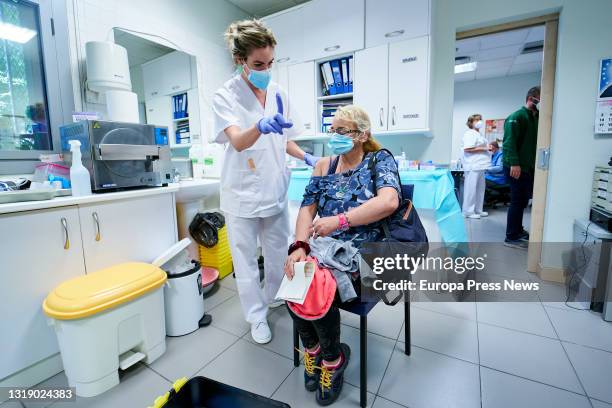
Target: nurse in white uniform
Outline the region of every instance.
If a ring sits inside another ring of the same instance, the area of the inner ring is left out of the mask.
[[[287,202],[287,194],[290,172],[286,165],[286,153],[314,165],[317,158],[303,152],[292,139],[299,135],[301,131],[295,112],[290,112],[290,105],[285,92],[274,82],[270,81],[270,68],[274,59],[274,47],[276,43],[272,32],[256,19],[231,23],[225,34],[234,62],[238,68],[236,75],[229,80],[215,94],[213,99],[214,129],[217,143],[226,144],[225,158],[221,176],[221,208],[225,214],[238,291],[245,318],[251,325],[251,335],[257,343],[267,343],[273,338],[267,322],[267,313],[282,280],[284,263],[287,255],[289,236],[289,220]],[[264,258],[265,287],[261,288],[257,257],[258,237],[261,244]]]
[[[468,128],[463,137],[464,163],[465,174],[463,204],[463,212],[466,217],[476,219],[487,216],[487,212],[483,211],[483,206],[485,190],[485,171],[490,165],[490,157],[488,149],[488,143],[486,139],[480,132],[482,125],[482,117],[479,113],[469,116],[467,123]]]

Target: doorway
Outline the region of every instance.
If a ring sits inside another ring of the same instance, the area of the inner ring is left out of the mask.
[[[535,86],[540,86],[539,118],[537,132],[536,156],[534,160],[532,199],[523,216],[523,226],[530,233],[522,253],[526,258],[527,270],[536,274],[544,280],[563,282],[563,271],[542,267],[541,263],[548,171],[548,155],[551,139],[552,111],[556,61],[558,13],[534,18],[456,33],[455,100],[453,127],[453,160],[463,158],[463,135],[468,130],[467,119],[472,114],[482,114],[482,126],[479,132],[487,143],[497,142],[503,155],[504,121],[509,115],[526,105],[528,91]],[[504,241],[505,237],[510,188],[495,188],[489,179],[485,193],[485,202],[490,208],[491,217],[483,220],[467,219],[467,225],[473,241],[494,242]]]

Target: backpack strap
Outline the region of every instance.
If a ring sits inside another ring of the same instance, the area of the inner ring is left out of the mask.
[[[335,156],[337,157],[332,157],[330,160],[330,164],[327,175],[335,174],[339,161],[340,156]]]

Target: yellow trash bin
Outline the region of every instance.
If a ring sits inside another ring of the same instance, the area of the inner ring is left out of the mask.
[[[118,369],[125,369],[142,360],[150,364],[165,352],[165,317],[163,295],[163,286],[167,278],[164,271],[150,264],[133,262],[121,264],[66,281],[55,288],[43,302],[43,309],[54,327],[57,336],[64,368],[70,386],[75,386],[77,395],[87,397],[95,396],[119,384]]]

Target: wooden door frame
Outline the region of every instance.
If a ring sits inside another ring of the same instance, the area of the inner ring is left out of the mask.
[[[545,31],[543,65],[541,81],[541,108],[539,114],[538,136],[537,145],[538,152],[542,149],[550,148],[552,137],[552,122],[557,49],[559,12],[526,19],[458,32],[455,37],[458,40],[523,28],[533,27],[539,25],[545,25]],[[545,217],[548,177],[548,168],[542,169],[536,165],[534,176],[534,190],[532,204],[530,234],[527,261],[527,270],[536,274],[542,279],[564,283],[564,271],[560,268],[550,268],[542,266],[541,260],[542,256],[542,243]]]

